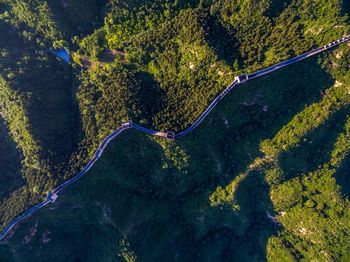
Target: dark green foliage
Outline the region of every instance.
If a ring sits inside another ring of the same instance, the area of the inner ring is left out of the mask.
[[[301,142],[297,147],[293,148],[280,156],[280,165],[285,170],[285,179],[291,179],[293,175],[301,174],[305,174],[314,170],[315,170],[324,163],[329,161],[331,157],[330,152],[332,152],[337,137],[344,127],[345,122],[344,115],[348,115],[348,111],[341,110],[329,119],[320,127],[314,130],[308,135]],[[331,128],[334,132],[328,132]]]
[[[9,136],[7,127],[1,118],[0,121],[0,152],[2,152],[2,156],[0,160],[0,171],[1,169],[0,178],[0,198],[2,199],[6,197],[9,193],[13,192],[17,188],[23,185],[25,182],[21,176],[21,161],[23,157],[20,152],[16,148],[16,146]]]
[[[48,1],[49,6],[52,11],[55,22],[56,21],[61,25],[62,31],[67,38],[71,38],[77,35],[82,36],[92,32],[95,27],[99,26],[103,22],[103,18],[106,1],[104,0],[64,0],[62,1]]]
[[[338,185],[340,185],[342,194],[343,194],[348,198],[350,198],[350,176],[348,175],[350,170],[349,169],[349,158],[347,158],[337,172],[336,171],[335,177]]]
[[[171,142],[128,131],[116,139],[88,175],[60,195],[58,200],[24,223],[0,250],[0,261],[135,261],[244,261],[348,260],[349,209],[347,178],[350,147],[349,94],[349,48],[344,45],[338,49],[241,85],[220,103],[199,128],[179,141]],[[0,181],[7,184],[1,186],[0,220],[3,226],[29,206],[39,202],[54,186],[77,173],[87,162],[102,139],[128,120],[159,130],[181,130],[193,123],[218,93],[231,82],[236,75],[257,70],[337,39],[348,32],[347,5],[339,0],[287,0],[159,1],[31,0],[0,0],[0,82],[0,111],[6,127],[0,133],[0,149],[8,154],[0,159]],[[71,67],[54,58],[47,50],[51,47],[69,46],[74,60]]]
[[[33,199],[44,196],[63,176],[71,156],[78,147],[80,133],[78,112],[71,88],[72,84],[71,70],[65,67],[46,50],[36,43],[34,36],[26,31],[21,32],[6,23],[0,22],[0,34],[4,36],[0,42],[1,56],[0,66],[1,70],[0,83],[1,110],[3,118],[7,123],[11,137],[17,144],[23,156],[22,169],[27,189],[31,193],[29,198],[16,197],[17,190],[10,196],[16,198],[16,204],[12,207],[6,203],[0,208],[3,215],[1,219],[5,224],[17,214],[33,203]],[[13,184],[7,185],[9,189],[17,184],[14,179]]]
[[[5,54],[3,57],[0,67],[10,89],[21,94],[20,103],[22,104],[31,124],[28,128],[34,140],[40,140],[39,145],[39,157],[49,165],[52,170],[62,170],[62,164],[67,160],[77,144],[79,133],[79,123],[76,105],[74,105],[74,99],[71,91],[72,81],[71,71],[66,68],[47,52],[36,45],[19,37],[14,29],[0,22],[0,30],[2,34],[6,36],[7,41],[1,41],[0,46]]]

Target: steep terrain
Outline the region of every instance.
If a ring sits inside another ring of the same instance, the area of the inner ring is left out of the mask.
[[[249,261],[348,260],[350,226],[348,220],[350,214],[348,170],[350,143],[349,105],[350,101],[349,46],[344,46],[240,86],[230,94],[194,132],[178,141],[166,141],[131,132],[124,134],[114,142],[87,176],[62,194],[57,201],[39,212],[20,226],[0,247],[0,261],[47,261],[54,257],[56,261],[170,261]],[[53,187],[76,173],[87,161],[103,138],[128,119],[155,129],[180,131],[193,123],[218,93],[230,83],[236,75],[255,71],[330,42],[349,32],[348,5],[339,0],[231,1],[93,1],[0,0],[0,147],[4,155],[0,158],[0,219],[2,227],[28,207],[44,198]],[[68,66],[48,52],[51,47],[64,47],[72,53],[73,63]]]

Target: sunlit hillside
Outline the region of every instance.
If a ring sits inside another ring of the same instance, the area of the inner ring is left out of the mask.
[[[55,202],[46,206],[13,230],[0,244],[0,261],[290,261],[350,261],[348,236],[350,232],[350,180],[349,176],[350,126],[350,44],[344,44],[334,49],[238,86],[230,92],[197,129],[183,138],[173,141],[157,138],[129,130],[113,141],[101,158],[86,176],[61,193]],[[53,188],[79,172],[92,156],[103,139],[128,119],[152,129],[181,131],[192,124],[220,92],[239,74],[252,72],[293,57],[340,38],[349,33],[349,4],[339,0],[250,0],[226,1],[70,0],[55,1],[37,0],[0,0],[0,168],[0,228],[4,228],[10,221],[28,208],[42,201]],[[53,55],[52,50],[61,48],[68,50],[72,61],[68,64]]]

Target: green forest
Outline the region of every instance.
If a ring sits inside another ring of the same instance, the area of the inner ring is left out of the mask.
[[[0,261],[250,261],[350,261],[350,106],[350,44],[343,45],[260,78],[249,81],[232,90],[197,129],[184,138],[171,141],[131,131],[125,132],[109,145],[102,157],[86,176],[61,193],[56,200],[16,227],[0,244]],[[237,75],[251,73],[329,43],[350,33],[350,4],[345,0],[59,0],[0,0],[0,189],[0,230],[28,208],[42,201],[53,188],[77,174],[86,164],[104,138],[129,120],[155,130],[179,132],[191,126],[219,93],[231,83]],[[64,49],[72,56],[69,64],[54,56],[51,51]]]

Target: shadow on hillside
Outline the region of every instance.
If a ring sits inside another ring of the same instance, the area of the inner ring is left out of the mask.
[[[14,255],[11,250],[8,246],[1,245],[0,248],[0,261],[10,262],[15,261]]]
[[[147,120],[147,126],[152,127],[152,118],[155,114],[159,112],[164,108],[164,104],[166,93],[160,86],[159,84],[149,72],[142,71],[136,74],[137,79],[140,81],[140,86],[142,87],[136,95],[140,104],[141,114],[134,120],[138,121],[143,120],[141,124],[145,124],[144,121]],[[130,108],[130,112],[134,109]]]
[[[274,217],[274,208],[269,195],[270,189],[262,174],[257,172],[253,172],[248,175],[246,179],[241,182],[236,190],[236,199],[237,203],[240,207],[239,213],[243,213],[245,218],[250,222],[244,221],[248,225],[242,241],[234,244],[236,248],[232,251],[232,259],[235,261],[263,261],[266,257],[266,247],[268,239],[277,233],[279,228],[268,216],[268,214]],[[245,239],[249,239],[249,243],[245,243]]]
[[[0,13],[4,13],[4,12],[9,10],[9,6],[4,3],[0,3]]]
[[[28,116],[31,130],[30,131],[41,147],[40,157],[51,166],[52,172],[57,173],[67,164],[71,154],[75,151],[81,135],[81,128],[78,107],[72,87],[73,78],[71,70],[68,66],[59,61],[46,50],[41,48],[33,42],[29,42],[18,36],[17,30],[1,22],[0,27],[1,34],[6,36],[0,43],[0,48],[7,50],[8,54],[1,62],[1,69],[15,75],[15,78],[9,75],[5,76],[11,88],[19,92],[24,98],[24,102]]]
[[[285,8],[290,4],[292,0],[273,0],[270,5],[267,11],[266,15],[271,18],[278,17]]]
[[[7,198],[10,194],[20,188],[25,184],[25,180],[22,176],[22,171],[21,162],[23,159],[23,157],[17,148],[16,144],[12,140],[10,137],[9,131],[2,118],[0,118],[0,150],[1,154],[0,159],[0,200]]]
[[[329,162],[331,157],[331,153],[334,148],[334,145],[338,136],[342,131],[346,120],[346,116],[350,109],[342,109],[326,120],[324,124],[315,129],[305,136],[299,146],[293,148],[281,155],[280,160],[280,166],[284,172],[284,181],[292,179],[298,175],[305,174],[317,170],[319,166]]]
[[[64,36],[69,39],[77,35],[84,36],[93,32],[93,30],[103,25],[104,10],[106,4],[106,0],[63,0],[59,1],[49,1],[48,4],[52,12],[55,21],[59,26]]]
[[[179,142],[182,148],[190,155],[192,159],[202,155],[199,161],[192,162],[191,166],[205,165],[207,172],[202,173],[207,176],[214,172],[213,183],[208,183],[203,191],[213,192],[218,185],[224,187],[241,172],[245,171],[250,162],[260,155],[260,142],[265,139],[274,137],[278,131],[308,104],[319,101],[322,96],[322,91],[331,86],[332,81],[328,74],[324,72],[316,62],[315,58],[277,72],[270,76],[255,80],[250,83],[242,85],[227,98],[226,102],[222,102],[197,130]],[[261,174],[255,173],[248,176],[238,187],[236,193],[236,200],[240,208],[237,215],[233,215],[238,211],[216,207],[207,214],[219,212],[214,220],[218,221],[215,228],[230,228],[228,233],[231,244],[226,250],[232,260],[242,261],[263,260],[266,254],[266,242],[270,236],[276,233],[278,228],[267,217],[267,210],[273,216],[273,207],[269,197],[269,188]],[[217,174],[210,166],[217,166],[218,159],[222,161],[221,174]],[[227,220],[221,218],[232,216],[237,216],[231,220],[234,226],[227,225]],[[261,93],[256,100],[252,98],[257,97],[258,89]],[[267,106],[267,111],[262,110]],[[252,254],[252,258],[247,256]],[[250,94],[247,98],[246,93]]]
[[[195,260],[230,261],[260,261],[266,259],[266,244],[268,239],[279,230],[267,217],[267,211],[273,212],[273,208],[269,198],[269,188],[262,176],[257,173],[252,173],[238,186],[236,200],[241,209],[237,212],[230,208],[210,207],[208,197],[219,185],[225,186],[241,172],[245,170],[251,161],[260,155],[259,149],[261,140],[273,137],[292,117],[303,109],[304,105],[320,100],[321,90],[330,87],[331,79],[321,69],[313,59],[241,86],[230,94],[209,116],[199,128],[185,138],[174,143],[189,156],[188,163],[182,170],[178,168],[169,168],[165,165],[169,159],[162,147],[152,139],[135,131],[125,133],[113,142],[88,175],[65,192],[65,199],[82,212],[74,212],[70,209],[43,210],[46,216],[50,216],[52,220],[42,217],[40,230],[49,229],[56,234],[53,240],[45,245],[45,249],[38,250],[28,245],[19,244],[16,248],[17,256],[37,257],[39,250],[41,259],[50,258],[53,250],[64,250],[60,257],[63,261],[74,258],[84,261],[89,253],[108,254],[112,248],[108,243],[116,243],[114,232],[119,232],[130,241],[130,246],[140,260],[159,261],[191,261]],[[255,105],[244,105],[247,99],[251,101],[259,89],[262,93]],[[63,227],[67,230],[75,241],[66,242],[66,234],[59,233]],[[32,243],[40,243],[42,239],[39,233]],[[182,161],[181,154],[171,156],[177,161]],[[74,227],[70,221],[79,221],[80,227]],[[101,206],[110,209],[107,213],[101,211]],[[93,215],[86,220],[86,210]],[[85,252],[76,253],[83,245]],[[261,110],[268,104],[268,111]]]
[[[231,180],[239,173],[244,171],[251,161],[260,155],[260,144],[262,140],[272,138],[298,113],[304,109],[306,105],[320,101],[323,90],[328,88],[332,85],[332,80],[329,75],[320,68],[315,59],[311,59],[274,73],[269,76],[254,80],[246,84],[240,85],[234,90],[222,101],[218,105],[208,117],[204,120],[202,124],[185,138],[178,141],[179,145],[191,155],[203,155],[203,159],[210,158],[211,152],[214,148],[221,156],[219,157],[225,161],[222,162],[234,162],[238,163],[226,170],[231,175],[219,183],[223,186]],[[205,163],[204,160],[198,163]],[[267,108],[266,112],[263,108]]]
[[[335,176],[337,183],[340,187],[342,194],[346,196],[349,200],[350,198],[350,157],[347,157],[347,158],[337,171],[335,175]]]
[[[342,10],[344,14],[350,15],[350,2],[346,0],[342,0],[344,1],[341,1],[342,5]]]
[[[233,65],[234,60],[241,60],[239,49],[239,42],[231,32],[226,28],[215,18],[210,16],[207,20],[207,35],[206,39],[211,47],[212,47],[218,56],[219,60],[225,61],[229,66]],[[208,37],[210,36],[216,36],[214,37]]]

